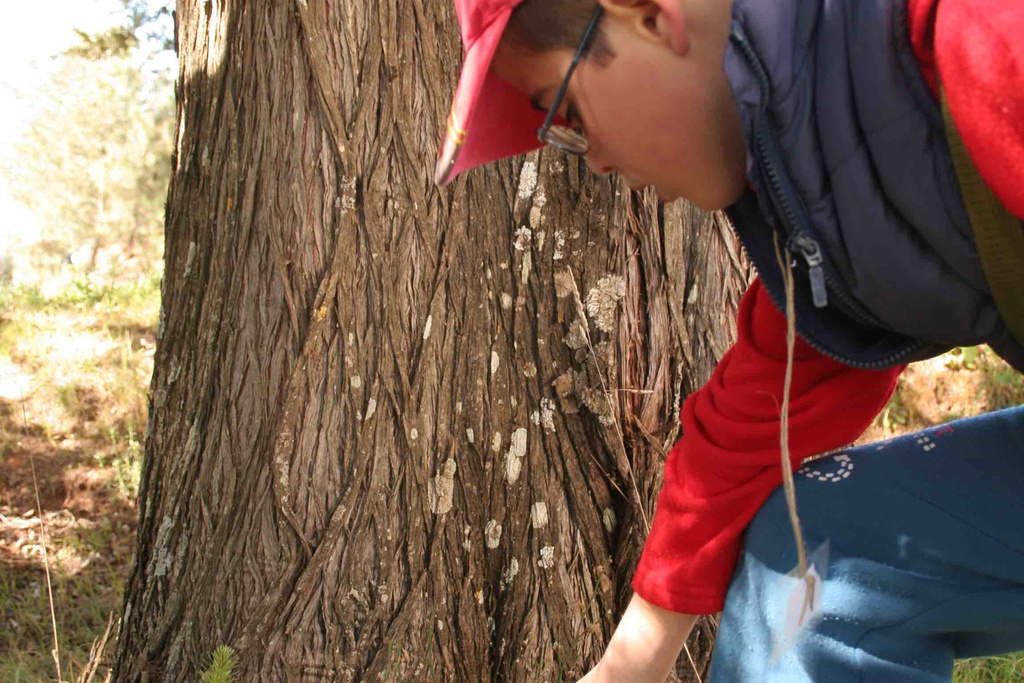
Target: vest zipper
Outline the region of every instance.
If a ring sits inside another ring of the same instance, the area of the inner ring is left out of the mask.
[[[820,248],[817,241],[805,234],[796,233],[790,241],[790,248],[803,256],[808,266],[808,273],[814,306],[820,308],[827,306],[828,302],[827,295],[827,287],[822,265],[823,261]]]
[[[761,63],[738,22],[732,21],[731,38],[740,48],[742,53],[754,71],[760,88],[760,104],[755,129],[755,141],[758,157],[776,203],[780,209],[790,234],[787,244],[788,249],[801,255],[807,266],[814,307],[822,308],[828,305],[828,292],[820,247],[808,229],[804,228],[796,207],[796,201],[783,179],[774,160],[773,147],[774,140],[764,130],[767,124],[767,110],[770,93],[769,79]]]
[[[859,303],[846,294],[843,286],[836,282],[826,269],[821,248],[807,222],[806,214],[798,210],[799,201],[784,172],[776,161],[782,157],[769,125],[768,108],[770,97],[770,82],[766,71],[739,22],[733,19],[730,29],[730,40],[735,43],[753,71],[759,86],[759,107],[754,126],[754,135],[757,157],[768,184],[768,189],[789,233],[786,245],[787,249],[802,256],[807,266],[813,305],[818,308],[827,307],[829,293],[837,297],[844,313],[860,323],[874,328],[885,329],[884,325]],[[849,366],[868,369],[890,367],[925,345],[924,340],[916,340],[883,360],[867,363],[844,358],[828,350],[805,335],[800,335],[819,353]],[[768,290],[776,305],[780,304],[772,293]]]

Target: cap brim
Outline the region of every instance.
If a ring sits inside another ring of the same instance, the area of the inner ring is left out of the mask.
[[[467,46],[464,63],[439,152],[435,173],[435,183],[440,186],[448,184],[464,171],[492,161],[528,152],[542,146],[536,136],[536,131],[543,122],[546,114],[533,108],[528,96],[490,72],[491,63],[511,14],[511,9],[498,15],[472,45]]]

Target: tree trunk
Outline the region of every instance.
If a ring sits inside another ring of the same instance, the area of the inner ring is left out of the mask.
[[[342,0],[226,2],[178,0],[178,129],[166,227],[166,272],[142,484],[136,562],[126,588],[114,681],[196,681],[218,645],[230,645],[239,655],[235,681],[572,681],[597,660],[613,630],[652,513],[666,448],[675,437],[680,398],[704,380],[732,337],[732,322],[747,269],[723,220],[626,191],[610,179],[593,179],[579,161],[546,151],[470,174],[447,191],[432,187],[432,162],[462,56],[451,2]],[[690,643],[696,667],[705,667],[711,638],[706,627]]]

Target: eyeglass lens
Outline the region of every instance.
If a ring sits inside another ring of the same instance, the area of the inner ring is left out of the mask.
[[[576,130],[566,127],[558,125],[552,125],[545,131],[544,142],[567,152],[581,154],[586,153],[589,148],[589,143],[585,136]]]

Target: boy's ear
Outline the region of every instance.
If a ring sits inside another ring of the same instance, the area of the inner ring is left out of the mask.
[[[642,38],[665,44],[682,57],[690,51],[690,38],[682,0],[598,0],[608,14],[628,21],[636,28]]]

